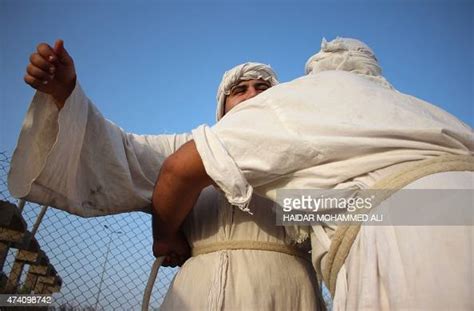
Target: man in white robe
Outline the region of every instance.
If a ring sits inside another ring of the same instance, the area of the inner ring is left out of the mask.
[[[61,40],[53,48],[42,43],[31,57],[25,81],[40,91],[36,93],[28,111],[11,164],[9,176],[9,188],[12,195],[65,210],[78,215],[87,217],[134,211],[149,211],[152,193],[157,174],[164,160],[193,137],[189,134],[144,136],[127,133],[103,117],[87,97],[76,80],[73,61],[64,48]],[[253,215],[238,210],[211,186],[200,193],[197,203],[181,228],[192,250],[192,255],[177,273],[163,302],[162,309],[171,310],[195,309],[218,310],[222,309],[297,310],[317,309],[322,307],[315,274],[308,253],[310,246],[307,233],[293,230],[290,237],[282,227],[275,226],[272,202],[256,196],[250,205]],[[269,67],[261,64],[248,63],[237,67],[225,74],[218,92],[218,106],[216,114],[218,120],[233,107],[224,104],[230,99],[234,105],[256,95],[277,82],[274,74]],[[172,244],[174,253],[181,254],[188,249],[180,235]],[[170,265],[178,262],[179,258],[169,258]],[[155,251],[162,251],[157,245]]]
[[[472,171],[474,144],[474,136],[471,128],[443,110],[419,99],[396,91],[383,77],[374,54],[366,45],[357,40],[339,38],[329,43],[323,41],[322,51],[308,61],[307,72],[311,74],[275,87],[235,108],[213,127],[203,126],[193,130],[193,139],[164,161],[153,196],[154,211],[160,218],[158,230],[163,237],[172,237],[193,205],[195,197],[202,187],[214,183],[224,192],[229,202],[247,212],[252,212],[249,202],[254,191],[275,200],[277,189],[343,189],[355,191],[369,188],[400,172],[417,170],[427,164],[438,161],[446,167],[438,173],[434,172],[400,187],[415,188],[428,179],[433,179],[421,188],[436,189],[433,185],[441,181],[441,189],[473,189]],[[363,227],[352,245],[345,265],[338,270],[337,284],[328,284],[335,295],[334,308],[338,310],[422,309],[449,308],[464,310],[472,309],[471,293],[473,277],[472,262],[472,226],[448,227],[416,227],[391,226],[387,227]],[[316,268],[324,261],[324,253],[336,242],[319,226],[314,226],[313,250]],[[453,159],[462,165],[453,167],[445,164]],[[186,191],[187,196],[178,196]]]

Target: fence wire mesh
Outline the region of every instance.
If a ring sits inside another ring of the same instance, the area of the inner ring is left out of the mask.
[[[131,213],[91,218],[83,218],[52,208],[48,208],[35,235],[35,239],[48,258],[51,265],[61,279],[61,286],[59,292],[53,293],[53,303],[52,308],[60,310],[136,310],[140,308],[144,291],[154,258],[151,252],[152,241],[149,215],[142,213]],[[178,268],[160,268],[159,281],[155,283],[149,309],[158,309]],[[0,152],[0,200],[18,203],[8,192],[7,179],[10,158],[6,152]],[[19,251],[13,247],[7,252],[2,271],[0,288],[5,287],[6,279],[12,273]],[[42,209],[39,205],[27,202],[23,210],[22,215],[30,232]],[[25,263],[16,290],[20,292],[28,292],[27,283],[27,276],[30,266]],[[331,309],[331,300],[329,292],[324,288],[323,293],[328,308]]]
[[[62,281],[62,285],[59,292],[53,294],[53,306],[66,310],[135,310],[140,308],[144,291],[154,258],[151,252],[151,239],[150,216],[144,213],[132,213],[92,218],[81,218],[53,208],[48,208],[35,236],[42,251],[43,250]],[[158,277],[159,281],[155,283],[149,309],[158,309],[173,277],[177,270],[172,268],[161,268]],[[9,158],[5,152],[0,152],[0,200],[16,203],[9,193],[7,187],[7,176],[9,164]],[[28,230],[32,228],[41,210],[39,205],[27,202],[25,206],[22,215],[27,224]],[[10,247],[3,269],[4,275],[9,276],[19,250]],[[25,265],[17,290],[23,291],[29,266]]]

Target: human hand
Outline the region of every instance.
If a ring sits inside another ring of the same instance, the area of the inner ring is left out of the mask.
[[[166,267],[170,266],[173,267],[180,266],[191,256],[191,251],[188,243],[183,233],[179,232],[172,236],[166,238],[162,238],[154,239],[153,244],[153,253],[155,257],[166,256],[164,261],[163,261],[162,265]]]
[[[26,74],[24,77],[24,81],[31,86],[39,91],[52,95],[59,110],[64,106],[64,103],[74,89],[76,81],[76,74],[73,60],[64,47],[64,42],[61,40],[56,40],[54,48],[45,43],[40,43],[37,47],[37,51],[31,54],[29,63],[26,69]]]

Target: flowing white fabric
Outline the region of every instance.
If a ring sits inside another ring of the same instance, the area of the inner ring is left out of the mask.
[[[279,83],[276,74],[269,65],[262,64],[260,63],[248,62],[237,66],[225,72],[218,88],[216,99],[217,99],[216,120],[219,121],[223,117],[225,100],[226,96],[230,94],[231,88],[241,81],[256,79],[262,79],[269,82],[271,86],[273,86]]]
[[[207,173],[213,178],[219,179],[219,185],[229,198],[240,195],[233,189],[255,189],[259,194],[275,199],[275,190],[282,187],[296,189],[360,188],[360,183],[371,184],[381,177],[376,175],[379,170],[410,162],[446,154],[473,155],[474,137],[472,129],[442,109],[416,98],[390,89],[356,74],[342,71],[325,71],[315,75],[309,75],[274,87],[230,111],[220,122],[208,129],[192,132],[198,151],[209,150],[221,153],[219,158],[207,158],[209,152],[201,154]],[[224,161],[228,165],[233,162],[246,181],[237,187],[235,176],[227,176],[226,180],[216,175],[214,168],[222,166]]]
[[[472,261],[474,238],[473,226],[362,226],[347,258],[344,269],[339,272],[336,285],[336,292],[332,309],[336,311],[343,310],[473,310],[472,290],[474,283],[474,271]],[[467,189],[474,190],[474,172],[447,172],[434,174],[424,177],[408,185],[402,189]]]
[[[83,217],[106,215],[134,211],[150,211],[152,191],[163,160],[191,138],[191,134],[169,135],[138,135],[127,133],[111,122],[103,118],[99,111],[85,96],[78,83],[59,114],[51,96],[37,92],[28,110],[10,166],[8,180],[9,190],[12,196],[55,207]]]
[[[81,216],[95,216],[148,209],[155,180],[163,160],[191,138],[191,134],[143,136],[127,133],[103,117],[87,98],[78,84],[59,114],[51,97],[38,92],[30,105],[12,161],[9,176],[9,189],[13,195],[59,208]],[[224,309],[247,310],[315,310],[323,306],[315,273],[309,260],[278,252],[254,250],[223,250],[190,258],[177,273],[161,307],[162,310],[220,310]],[[252,214],[242,212],[227,201],[223,193],[209,186],[201,195],[196,205],[182,227],[191,246],[228,241],[258,241],[278,243],[310,251],[307,230],[292,229],[293,235],[289,236],[283,227],[276,227],[272,202],[254,195],[251,203]],[[235,191],[243,194],[242,201],[247,202],[250,198],[244,188]],[[230,170],[227,175],[235,174],[234,165],[227,166]],[[237,180],[236,185],[246,180]]]
[[[337,48],[330,47],[316,58],[313,74],[277,86],[233,109],[215,126],[193,131],[193,137],[207,172],[213,178],[219,178],[219,185],[229,200],[242,198],[242,192],[235,189],[249,189],[274,200],[279,188],[299,189],[365,189],[387,176],[417,161],[448,154],[473,156],[474,152],[474,133],[472,129],[442,109],[414,97],[398,92],[381,75],[374,56],[363,49],[353,52],[357,42]],[[419,309],[448,308],[473,309],[465,289],[472,289],[472,229],[394,228],[367,227],[361,231],[351,251],[350,260],[339,272],[334,303],[335,310],[395,310],[405,307]],[[314,225],[312,235],[313,265],[318,270],[330,245],[333,228]],[[215,170],[225,163],[235,163],[237,174],[223,178]],[[462,266],[453,269],[453,274],[444,272],[459,259]],[[252,212],[252,206],[240,201],[240,208]],[[220,158],[210,158],[205,155],[219,152]],[[443,283],[450,287],[442,296]]]
[[[202,126],[191,133],[207,172],[221,188],[223,195],[211,189],[211,201],[195,208],[185,229],[190,242],[237,240],[272,240],[287,244],[303,240],[275,226],[267,204],[253,202],[258,196],[251,194],[255,191],[273,200],[277,188],[313,189],[318,188],[364,189],[407,163],[447,154],[473,155],[474,139],[472,129],[438,107],[395,90],[376,76],[339,70],[325,70],[274,87],[232,110],[213,127]],[[59,114],[48,96],[38,93],[30,106],[11,165],[9,188],[13,195],[57,207],[82,216],[93,216],[147,209],[157,174],[163,160],[191,137],[187,134],[177,135],[140,136],[126,133],[110,122],[105,120],[77,86]],[[177,275],[163,306],[186,308],[213,306],[230,308],[259,309],[279,305],[291,310],[295,301],[304,309],[317,305],[314,271],[295,257],[280,253],[249,250],[210,253],[191,258]],[[320,248],[314,253],[323,254],[331,238],[327,231],[315,226],[312,236],[313,249]],[[347,290],[354,284],[337,280],[336,297],[344,291],[349,298],[353,294]],[[269,284],[278,284],[288,297],[283,298]],[[244,213],[228,204],[227,200],[236,204]],[[263,224],[268,221],[272,224],[268,228]],[[344,266],[340,274],[347,273]]]
[[[224,250],[195,256],[186,261],[176,275],[164,300],[160,310],[320,310],[324,306],[319,291],[315,272],[310,261],[310,255],[305,259],[279,252],[247,249],[237,250]],[[202,192],[195,206],[187,218],[183,227],[191,247],[203,246],[218,242],[246,241],[269,242],[292,246],[304,251],[310,251],[309,240],[297,245],[286,233],[284,227],[275,226],[275,214],[272,201],[254,195],[249,206],[253,211],[251,215],[228,203],[224,195],[210,186]]]

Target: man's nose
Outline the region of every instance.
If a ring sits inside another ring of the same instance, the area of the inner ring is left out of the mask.
[[[255,96],[259,93],[254,87],[249,87],[247,91],[247,99],[249,99]]]

